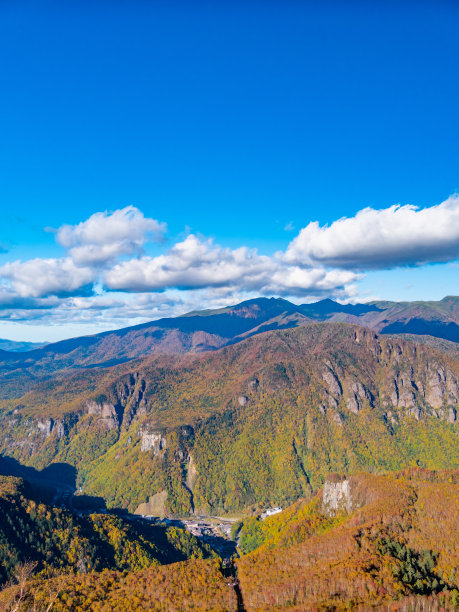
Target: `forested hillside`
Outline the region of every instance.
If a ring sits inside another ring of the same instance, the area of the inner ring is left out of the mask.
[[[0,609],[27,612],[34,607],[41,612],[51,604],[54,612],[110,612],[114,610],[121,612],[142,612],[146,610],[153,612],[228,612],[237,610],[237,597],[222,573],[219,560],[190,560],[190,561],[133,572],[104,571],[99,573],[64,575],[45,581],[40,580],[27,582],[24,586],[21,602],[20,587],[12,587],[0,592]]]
[[[24,612],[32,607],[43,611],[51,603],[56,612],[72,609],[76,612],[112,610],[196,611],[259,612],[267,610],[325,612],[355,610],[453,612],[459,604],[459,537],[457,521],[459,502],[459,472],[410,469],[398,474],[379,476],[367,474],[329,476],[322,490],[310,500],[300,500],[280,514],[259,522],[261,538],[257,549],[237,560],[233,568],[224,568],[218,560],[193,560],[171,565],[123,573],[108,571],[33,579],[0,592],[0,605],[7,609],[18,603],[16,610]]]
[[[0,451],[40,471],[56,461],[76,467],[78,484],[86,494],[102,496],[110,507],[135,508],[148,502],[149,514],[170,514],[238,512],[254,504],[278,504],[283,506],[318,489],[329,471],[387,471],[418,465],[434,469],[459,467],[458,427],[459,361],[453,356],[421,344],[380,336],[362,327],[341,323],[311,323],[295,329],[267,332],[211,353],[178,357],[158,356],[102,370],[88,370],[59,382],[43,383],[19,399],[2,402],[1,417]]]
[[[0,349],[0,398],[19,397],[28,389],[34,388],[37,382],[57,377],[62,378],[82,369],[105,368],[147,356],[165,354],[175,355],[213,351],[267,331],[299,327],[315,321],[343,322],[363,326],[385,334],[415,334],[428,343],[434,338],[444,339],[448,341],[459,342],[459,297],[449,296],[438,302],[375,302],[363,304],[343,305],[328,299],[311,304],[294,304],[282,298],[257,298],[221,309],[192,312],[175,318],[165,318],[135,326],[94,335],[69,339],[20,353]]]
[[[102,514],[80,515],[63,508],[56,508],[40,500],[26,481],[12,477],[0,477],[0,584],[13,578],[19,567],[26,565],[33,565],[35,575],[44,577],[58,573],[84,573],[106,569],[121,570],[136,570],[187,559],[191,557],[200,558],[211,556],[212,550],[189,533],[175,527],[166,527],[162,525],[151,525],[144,521],[128,521],[118,516]]]
[[[238,561],[238,573],[246,610],[255,612],[268,609],[285,610],[324,610],[373,609],[386,610],[390,601],[390,610],[453,610],[459,606],[459,532],[457,520],[459,505],[459,472],[445,472],[436,474],[425,470],[408,470],[403,473],[385,477],[360,474],[348,478],[336,476],[328,479],[322,492],[309,502],[301,502],[279,515],[265,520],[260,529],[262,544],[258,549]]]

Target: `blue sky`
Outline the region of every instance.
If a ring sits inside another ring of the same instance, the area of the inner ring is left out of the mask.
[[[339,299],[437,299],[457,292],[459,238],[454,229],[459,203],[452,196],[459,191],[458,113],[459,5],[455,2],[209,2],[5,2],[0,4],[0,58],[2,69],[0,112],[0,336],[19,339],[52,339],[114,327],[269,292],[304,302],[329,295]],[[359,254],[350,253],[352,237],[360,241],[374,225],[380,228]],[[395,204],[416,206],[423,216],[404,208],[382,215],[358,216],[365,208],[390,211]],[[397,224],[397,245],[386,243],[392,223]],[[88,260],[86,251],[105,250],[108,257]],[[114,211],[124,211],[115,218],[126,230],[110,231]],[[332,225],[344,216],[354,221],[352,226]],[[313,222],[319,223],[299,239],[301,230]],[[72,228],[63,242],[62,225]],[[89,237],[96,230],[101,240]]]

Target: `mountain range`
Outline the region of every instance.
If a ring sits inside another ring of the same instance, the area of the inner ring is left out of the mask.
[[[30,351],[39,348],[43,346],[48,343],[43,342],[37,343],[34,342],[16,341],[0,338],[0,350],[12,352],[21,352]]]
[[[145,514],[173,515],[240,511],[257,504],[286,504],[317,489],[330,471],[393,470],[415,465],[431,468],[459,468],[459,446],[457,442],[459,387],[459,361],[453,354],[397,337],[381,335],[365,327],[339,322],[303,322],[301,326],[258,333],[217,350],[183,354],[157,354],[106,367],[75,369],[65,377],[44,379],[19,397],[6,399],[0,405],[0,452],[41,471],[54,462],[72,465],[77,473],[77,484],[86,494],[103,497],[110,508],[122,507]]]
[[[0,603],[24,610],[52,602],[56,609],[104,609],[108,600],[113,609],[210,610],[316,609],[387,609],[388,602],[400,599],[406,611],[432,603],[432,610],[452,610],[459,601],[457,539],[454,528],[459,462],[459,387],[458,298],[451,297],[435,302],[341,305],[329,300],[299,306],[282,299],[256,298],[228,308],[195,312],[102,334],[71,339],[22,352],[1,351],[0,374],[0,484],[0,504],[6,524],[0,531],[4,552],[0,557],[0,580],[24,574],[28,549],[41,573],[33,582],[0,592]],[[211,520],[214,516],[243,517],[239,535],[241,559],[229,566],[205,557],[214,555],[209,546],[163,524],[154,529],[137,521],[144,515],[177,520]],[[261,511],[275,505],[287,510],[262,522]],[[447,527],[436,536],[439,520]],[[183,559],[167,568],[158,565]]]
[[[30,350],[18,352],[0,350],[0,397],[17,397],[41,379],[67,374],[75,369],[105,367],[156,354],[174,354],[195,353],[215,350],[267,331],[299,327],[315,321],[342,322],[360,325],[384,334],[415,334],[419,340],[432,343],[435,337],[447,348],[449,342],[455,342],[448,347],[454,351],[459,341],[459,297],[449,296],[438,302],[374,302],[363,304],[343,305],[328,299],[311,304],[296,305],[282,298],[258,298],[225,308],[192,312],[182,316],[162,319],[123,329],[65,340]]]

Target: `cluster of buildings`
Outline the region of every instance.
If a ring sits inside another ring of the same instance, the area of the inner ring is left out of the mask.
[[[184,520],[182,521],[188,531],[197,537],[203,538],[208,537],[216,537],[220,538],[222,537],[230,538],[231,528],[231,524],[227,523],[223,523],[217,524],[203,521],[202,518],[198,520]]]

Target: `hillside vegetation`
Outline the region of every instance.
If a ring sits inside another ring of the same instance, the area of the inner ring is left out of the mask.
[[[127,572],[108,571],[33,579],[5,589],[0,595],[0,606],[9,610],[22,598],[15,610],[45,610],[51,604],[56,612],[72,609],[76,612],[148,610],[169,612],[194,610],[259,612],[269,610],[280,612],[336,612],[347,610],[451,612],[459,607],[459,537],[457,519],[459,504],[459,472],[412,469],[389,476],[378,476],[360,473],[349,477],[336,475],[328,477],[322,490],[310,500],[300,500],[280,514],[266,519],[261,526],[262,540],[257,549],[237,560],[236,570],[224,570],[218,560],[192,560],[172,565]]]
[[[138,522],[132,523],[114,515],[94,514],[87,516],[79,516],[66,509],[53,507],[37,498],[28,484],[21,479],[10,477],[0,477],[0,584],[12,579],[19,565],[33,562],[36,574],[46,576],[57,572],[84,573],[106,569],[121,570],[136,570],[187,559],[191,557],[209,557],[213,551],[189,533],[177,528]]]
[[[267,332],[212,353],[179,357],[158,357],[101,370],[88,371],[63,381],[44,385],[16,400],[4,401],[0,415],[0,451],[41,471],[54,462],[66,463],[77,468],[77,482],[86,494],[102,496],[110,506],[135,509],[149,500],[156,513],[186,514],[193,510],[205,513],[240,511],[253,504],[285,505],[318,489],[329,472],[388,471],[416,465],[434,469],[459,468],[458,432],[459,360],[426,346],[377,335],[369,330],[344,323],[313,323],[297,329]]]
[[[342,610],[355,609],[426,610],[455,609],[459,604],[459,529],[457,520],[459,507],[459,473],[446,472],[437,474],[424,470],[411,470],[391,476],[356,475],[348,478],[336,477],[327,481],[323,492],[309,502],[301,502],[279,515],[266,519],[262,528],[263,542],[258,549],[238,560],[238,573],[246,611],[256,612],[268,609],[283,610]],[[388,608],[388,602],[399,602]]]
[[[449,296],[437,302],[378,302],[350,305],[342,305],[329,299],[310,304],[297,305],[280,298],[258,298],[220,309],[199,311],[173,318],[166,318],[131,327],[78,338],[72,338],[20,353],[0,350],[0,398],[19,397],[27,390],[35,387],[38,382],[58,377],[63,378],[83,369],[105,368],[153,355],[164,354],[176,355],[214,350],[243,341],[247,338],[267,331],[299,327],[315,321],[342,322],[363,326],[384,334],[413,334],[421,336],[428,342],[433,337],[459,343],[459,297]]]
[[[106,571],[99,573],[60,576],[50,580],[37,580],[25,583],[22,601],[18,602],[21,596],[20,586],[11,587],[0,593],[0,609],[24,612],[31,610],[45,611],[51,603],[53,612],[113,612],[142,612],[146,610],[153,612],[227,612],[238,609],[236,595],[221,572],[219,560],[190,560],[190,561],[133,572],[124,572]]]

